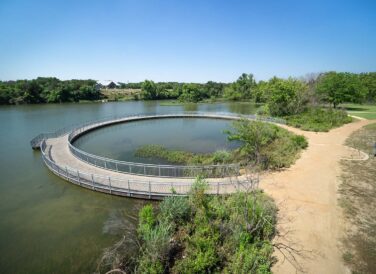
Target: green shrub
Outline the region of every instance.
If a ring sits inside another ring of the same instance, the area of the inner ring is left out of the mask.
[[[306,148],[308,144],[304,136],[298,136],[284,129],[272,124],[256,121],[251,121],[244,119],[233,123],[234,131],[227,131],[229,140],[241,141],[242,143],[239,151],[244,164],[248,164],[250,163],[262,169],[273,169],[287,167],[293,164],[302,149]]]
[[[141,248],[141,256],[138,263],[140,273],[163,273],[167,263],[168,255],[170,248],[171,226],[165,223],[161,222],[153,228],[144,232],[142,236],[143,244]]]
[[[219,164],[230,163],[232,158],[231,155],[231,153],[225,150],[219,150],[215,152],[214,152],[212,156],[212,160],[213,164]]]
[[[154,261],[149,257],[145,256],[140,258],[138,264],[139,262],[139,266],[137,270],[138,273],[159,274],[164,273],[164,267],[162,263],[158,260]]]
[[[273,250],[271,242],[275,234],[276,214],[276,208],[272,200],[260,191],[253,191],[248,193],[240,192],[226,196],[216,196],[204,194],[208,187],[206,181],[201,178],[197,178],[188,197],[175,196],[167,198],[159,204],[159,210],[154,211],[151,205],[146,206],[139,212],[139,240],[140,246],[138,254],[132,254],[136,261],[129,264],[130,259],[123,259],[127,273],[266,273],[270,273],[270,269],[273,262],[272,255]]]
[[[142,239],[143,238],[153,229],[153,228],[156,223],[155,216],[154,218],[153,208],[151,204],[145,206],[140,210],[139,215],[139,223],[138,232]]]
[[[192,236],[187,241],[185,246],[185,250],[183,258],[177,262],[174,268],[173,272],[178,273],[206,273],[211,272],[216,266],[219,260],[219,258],[216,250],[219,245],[219,234],[213,226],[204,218],[196,217],[195,224],[195,230]]]
[[[225,268],[224,273],[251,273],[264,274],[271,273],[271,264],[272,260],[271,256],[273,249],[272,245],[268,242],[263,244],[260,248],[255,245],[250,245],[242,246],[230,257],[230,261],[227,267]]]
[[[307,131],[324,132],[328,131],[333,128],[341,126],[352,121],[352,118],[348,116],[346,112],[341,110],[333,109],[311,108],[306,111],[302,113],[290,116],[285,117],[287,121],[287,124]]]
[[[182,224],[188,220],[191,212],[190,211],[190,206],[187,198],[182,196],[172,196],[166,198],[160,203],[159,207],[160,211],[159,216],[161,221],[162,220],[166,223],[172,224],[174,227]]]

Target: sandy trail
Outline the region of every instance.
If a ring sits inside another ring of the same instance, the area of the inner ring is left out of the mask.
[[[373,121],[361,120],[346,125],[326,133],[305,132],[294,128],[285,127],[289,130],[307,137],[309,146],[293,166],[283,171],[266,175],[261,181],[261,188],[274,198],[280,209],[279,213],[285,221],[280,223],[278,228],[282,231],[293,229],[288,235],[290,240],[299,244],[298,248],[313,251],[305,254],[310,257],[297,259],[306,273],[334,274],[339,273],[349,273],[342,261],[339,240],[342,234],[343,220],[341,210],[337,204],[337,191],[339,184],[340,167],[339,162],[341,158],[348,156],[349,151],[343,144],[347,137],[353,132]],[[288,261],[284,260],[278,251],[274,254],[279,258],[278,262],[273,268],[273,273],[300,273]]]

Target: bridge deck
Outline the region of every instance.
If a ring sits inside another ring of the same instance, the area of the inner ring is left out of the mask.
[[[186,195],[190,190],[195,179],[191,178],[155,177],[124,173],[119,172],[92,165],[73,155],[70,147],[69,136],[75,131],[63,129],[58,132],[50,134],[43,134],[39,135],[31,141],[31,147],[40,146],[43,160],[50,170],[62,178],[80,186],[107,193],[118,195],[152,199],[161,199],[166,196],[175,195]],[[208,188],[206,192],[210,194],[226,194],[247,188],[250,182],[243,175],[238,177],[212,178],[206,179],[208,183]],[[82,127],[78,128],[79,134],[89,130],[114,123],[123,122],[138,119],[152,119],[160,117],[155,115],[147,116],[136,116],[130,117],[125,117],[108,120],[89,123]],[[165,117],[205,117],[225,119],[239,119],[243,117],[227,114],[212,113],[206,114],[198,113],[200,114],[170,114],[160,115],[161,118]],[[269,118],[261,118],[264,122],[271,122],[280,123],[279,119]],[[250,115],[245,118],[252,120],[260,120],[260,117]]]
[[[81,182],[87,182],[87,186],[91,186],[92,182],[95,186],[104,185],[114,189],[120,189],[124,190],[122,193],[114,191],[114,194],[125,195],[130,195],[129,191],[133,193],[139,193],[142,198],[159,198],[159,196],[164,196],[171,195],[172,189],[178,194],[186,194],[190,189],[194,179],[190,178],[164,178],[143,176],[118,172],[105,169],[91,165],[75,157],[69,149],[68,134],[55,138],[51,138],[46,141],[47,146],[46,151],[46,156],[57,165],[59,166],[62,171],[67,170],[70,175],[77,175],[71,170],[75,170],[80,177]],[[222,194],[234,192],[239,186],[239,182],[234,178],[207,178],[209,185],[208,192],[214,194]],[[92,187],[97,190],[101,190],[97,187]],[[110,192],[109,190],[105,192]]]

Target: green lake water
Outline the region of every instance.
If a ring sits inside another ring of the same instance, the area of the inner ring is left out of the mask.
[[[33,151],[28,142],[39,133],[53,131],[66,126],[106,117],[142,113],[173,113],[187,111],[212,111],[250,114],[255,112],[256,106],[246,103],[201,104],[182,106],[161,106],[159,101],[147,102],[128,102],[13,106],[0,106],[0,143],[0,273],[91,273],[95,271],[98,260],[105,248],[110,246],[120,239],[123,234],[132,237],[137,220],[138,211],[147,201],[112,196],[83,189],[59,178],[50,172],[42,162],[39,151]],[[223,126],[214,124],[209,129],[211,139],[214,131]],[[159,135],[161,130],[158,126],[153,130],[155,135]],[[226,146],[226,142],[219,140],[218,147]],[[102,134],[93,132],[93,141]],[[187,128],[197,131],[188,121]],[[206,137],[199,136],[196,142],[200,143],[199,139]],[[116,130],[110,132],[115,137]],[[119,125],[121,131],[124,125]],[[123,157],[120,152],[117,157]],[[103,134],[108,134],[105,129]]]

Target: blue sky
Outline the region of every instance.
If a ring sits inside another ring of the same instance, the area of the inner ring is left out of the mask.
[[[313,72],[321,72],[331,70],[357,72],[376,71],[376,1],[317,0],[275,1],[160,1],[146,0],[122,1],[86,0],[42,1],[0,0],[0,80],[31,79],[40,76],[52,76],[64,79],[83,79],[112,80],[132,82],[150,79],[157,81],[176,81],[205,82],[209,80],[228,82],[236,79],[242,72],[253,73],[258,80],[267,79],[275,75],[280,77],[300,76]]]

